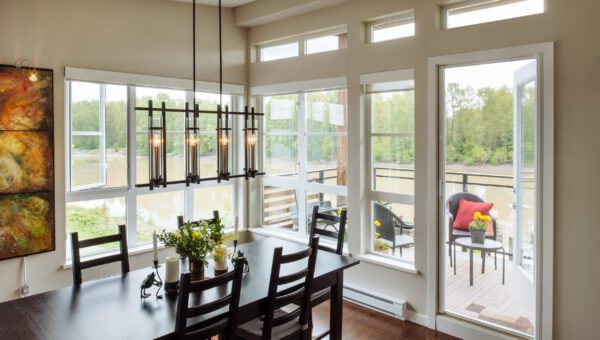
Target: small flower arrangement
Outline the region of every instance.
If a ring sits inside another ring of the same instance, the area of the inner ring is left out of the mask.
[[[232,240],[234,235],[232,233],[225,235],[223,235],[223,236],[217,243],[212,251],[212,256],[215,262],[226,262],[229,257],[230,257],[231,253],[228,248],[226,243],[231,240]]]
[[[162,241],[166,247],[171,247],[175,248],[176,253],[183,257],[187,257],[190,261],[201,262],[205,265],[207,264],[206,258],[208,254],[212,253],[218,246],[226,242],[226,237],[224,234],[224,226],[220,220],[214,221],[203,220],[198,222],[187,222],[180,226],[174,231],[163,231],[158,235],[158,239]]]
[[[491,217],[488,215],[484,215],[479,212],[475,212],[474,214],[473,221],[470,223],[469,228],[472,231],[487,231],[490,220],[491,222]]]
[[[382,252],[386,252],[389,250],[390,246],[380,238],[381,234],[376,230],[381,227],[381,223],[379,220],[375,220],[374,223],[375,227],[375,231],[374,236],[375,236],[374,245],[374,250],[377,251]]]

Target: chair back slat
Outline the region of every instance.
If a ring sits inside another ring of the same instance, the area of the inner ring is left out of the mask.
[[[344,239],[346,231],[347,215],[347,210],[342,208],[340,215],[338,216],[323,213],[319,213],[319,206],[315,206],[313,207],[310,231],[310,236],[312,239],[316,235],[322,235],[336,239],[336,244],[335,253],[339,255],[343,254]],[[324,220],[338,223],[337,227],[337,231],[331,231],[319,227],[319,222]],[[331,249],[324,247],[319,247],[323,250],[330,251]]]
[[[213,213],[213,218],[211,219],[202,219],[194,221],[191,221],[191,222],[196,224],[202,221],[205,221],[214,222],[220,219],[220,215],[218,211],[219,210],[214,210]],[[181,216],[177,216],[177,222],[179,227],[183,225],[184,223],[184,217],[180,215]]]
[[[234,339],[240,295],[242,280],[244,262],[244,258],[237,258],[233,271],[220,276],[195,283],[191,283],[191,272],[182,273],[180,279],[180,285],[176,315],[176,320],[175,331],[177,339],[186,339],[209,338],[216,335],[221,335],[226,339]],[[230,284],[231,283],[229,293],[213,301],[201,305],[189,307],[189,297],[191,293],[197,293],[200,295],[205,291]],[[229,306],[226,312],[189,326],[187,324],[188,319],[210,314]]]
[[[113,234],[115,235],[110,235],[89,239],[79,241],[79,248],[83,248],[100,245],[109,243],[114,242],[118,242],[121,238],[120,234]]]
[[[228,295],[224,297],[210,302],[205,304],[189,308],[188,313],[188,318],[196,317],[199,316],[211,313],[220,309],[230,304],[232,300],[232,295]]]
[[[280,246],[274,250],[271,274],[269,283],[267,307],[264,319],[261,339],[271,339],[273,327],[292,321],[297,318],[300,325],[302,325],[301,330],[305,335],[310,333],[309,325],[310,315],[310,294],[313,280],[319,241],[319,237],[313,237],[308,249],[291,254],[283,255],[283,250]],[[306,259],[308,257],[305,276],[304,270],[288,275],[280,276],[281,268],[282,265]],[[290,313],[275,316],[275,310],[293,302],[300,302],[300,308]],[[282,279],[288,283],[293,282],[288,280],[297,277],[296,281],[304,277],[303,282],[278,292],[278,287],[283,284]],[[300,273],[304,274],[301,276],[297,275]]]
[[[310,256],[311,254],[311,248],[308,248],[305,250],[294,253],[286,255],[281,255],[279,259],[280,263],[281,264],[285,264],[298,261],[306,258]]]
[[[71,232],[71,239],[72,263],[73,280],[75,285],[82,284],[82,275],[81,270],[114,262],[121,262],[121,270],[122,274],[130,272],[129,263],[127,239],[126,225],[119,225],[118,228],[119,232],[117,234],[79,241],[79,236],[77,232]],[[82,262],[80,255],[80,249],[83,248],[105,244],[118,241],[120,243],[119,254],[112,255],[96,258]]]
[[[283,276],[280,277],[279,281],[279,285],[286,284],[300,280],[300,279],[305,277],[308,273],[308,267],[304,269],[295,273]]]

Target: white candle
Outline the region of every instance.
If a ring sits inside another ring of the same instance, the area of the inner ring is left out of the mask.
[[[179,257],[175,256],[171,256],[166,258],[166,282],[169,283],[178,282],[179,280]]]
[[[153,250],[154,262],[158,262],[157,247],[157,235],[155,230],[153,233]]]

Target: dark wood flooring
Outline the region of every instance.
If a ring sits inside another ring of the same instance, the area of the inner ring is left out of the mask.
[[[438,339],[443,340],[458,339],[451,336],[408,321],[403,321],[358,305],[344,301],[343,320],[343,339],[354,340],[360,340],[367,339],[371,340],[404,339],[425,339],[429,340]],[[324,303],[313,309],[313,318],[314,326],[313,337],[328,329],[329,323],[329,303]]]

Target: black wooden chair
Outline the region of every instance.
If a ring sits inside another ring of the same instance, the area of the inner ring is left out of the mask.
[[[407,247],[414,244],[414,237],[404,234],[404,230],[414,229],[414,225],[406,223],[401,217],[399,217],[387,207],[374,201],[373,207],[374,221],[379,221],[380,226],[375,228],[382,239],[386,240],[392,243],[392,254],[395,254],[395,249],[399,247],[400,255],[402,255],[402,248]],[[397,229],[399,233],[395,233]]]
[[[125,225],[118,225],[119,233],[117,234],[79,241],[78,232],[71,232],[72,265],[73,279],[74,284],[82,284],[82,270],[89,268],[114,262],[121,262],[122,273],[126,273],[130,271],[129,264],[126,227]],[[96,258],[82,262],[80,258],[80,249],[83,248],[105,244],[112,242],[120,242],[120,250],[119,254]]]
[[[213,336],[220,335],[222,339],[230,340],[235,338],[235,335],[243,272],[244,258],[238,258],[235,263],[234,270],[210,279],[195,282],[191,282],[191,272],[182,273],[180,279],[180,285],[176,315],[175,335],[178,340],[189,339],[209,339]],[[213,289],[219,289],[223,288],[227,289],[228,284],[230,288],[229,294],[219,298],[203,304],[189,307],[190,294],[196,293],[200,297],[207,291]],[[204,320],[188,326],[188,319],[201,317],[206,316]]]
[[[453,228],[454,220],[456,217],[458,210],[461,197],[468,201],[484,203],[484,200],[478,196],[474,194],[466,192],[460,192],[452,195],[446,200],[445,211],[449,220],[448,229],[449,233],[448,238],[448,245],[450,261],[450,266],[452,266],[452,249],[455,239],[462,237],[470,237],[470,232],[468,231],[458,230]],[[492,219],[492,235],[486,235],[485,237],[489,239],[496,240],[497,238],[497,223],[495,218],[490,215]],[[494,252],[496,257],[496,252]],[[482,256],[483,258],[483,251]]]
[[[344,239],[346,230],[347,214],[347,210],[343,208],[339,216],[323,213],[319,213],[319,206],[314,206],[313,209],[310,230],[310,238],[312,239],[316,235],[320,235],[336,239],[336,248],[333,249],[322,244],[319,245],[319,249],[332,252],[332,251],[339,255],[343,254]],[[311,294],[311,308],[331,299],[331,292],[330,288],[327,288]],[[321,339],[330,334],[330,330],[328,330],[312,339]],[[332,224],[337,232],[331,231],[324,229]],[[318,228],[321,226],[326,226],[323,228]],[[322,221],[326,221],[326,223],[322,223]]]
[[[283,248],[279,247],[274,250],[273,260],[268,292],[267,308],[264,316],[250,321],[238,327],[237,336],[244,339],[260,339],[264,340],[271,339],[309,339],[312,331],[310,295],[318,250],[319,238],[315,237],[311,239],[310,247],[302,251],[282,256]],[[283,264],[292,269],[303,268],[295,272],[285,275],[281,275],[281,268]],[[286,312],[282,307],[293,306],[294,302],[300,304],[290,312]],[[303,264],[308,257],[307,266]],[[286,286],[280,290],[281,285]]]
[[[220,216],[218,210],[214,210],[213,213],[213,218],[211,219],[205,219],[196,221],[192,221],[192,223],[197,223],[201,221],[206,221],[215,222],[218,220],[220,220]],[[184,217],[180,215],[181,216],[177,216],[177,220],[178,226],[182,226],[184,223]]]

